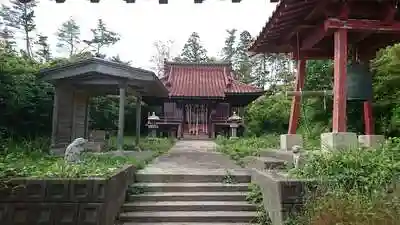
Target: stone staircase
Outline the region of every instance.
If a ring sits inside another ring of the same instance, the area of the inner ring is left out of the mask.
[[[131,194],[127,197],[128,201],[123,205],[119,219],[119,221],[125,225],[144,224],[166,225],[167,224],[185,224],[189,225],[214,224],[218,225],[227,224],[234,224],[239,225],[251,224],[251,222],[256,216],[255,206],[246,202],[246,197],[251,176],[245,171],[229,173],[219,170],[217,171],[198,171],[194,173],[161,173],[139,172],[136,178],[138,183],[135,183],[134,190],[142,190],[142,193]]]

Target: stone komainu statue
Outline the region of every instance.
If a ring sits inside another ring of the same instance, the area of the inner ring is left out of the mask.
[[[80,155],[84,150],[84,146],[87,142],[87,140],[83,138],[77,138],[70,144],[69,144],[65,151],[64,160],[68,162],[79,162],[80,160]]]
[[[301,150],[301,146],[297,145],[295,145],[292,147],[293,157],[293,163],[295,168],[299,168],[300,164]]]

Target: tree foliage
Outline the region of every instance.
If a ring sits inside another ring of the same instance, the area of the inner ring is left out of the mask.
[[[70,18],[70,19],[63,23],[59,29],[58,30],[56,34],[58,40],[57,47],[67,50],[69,53],[69,57],[76,53],[79,43],[81,42],[80,37],[80,27],[73,18]]]
[[[237,30],[235,29],[228,29],[230,30],[226,30],[227,34],[227,36],[225,40],[225,45],[222,49],[221,53],[222,57],[222,60],[228,62],[232,63],[233,61],[233,59],[236,53],[236,47],[235,49],[236,39],[236,34]]]
[[[185,44],[179,57],[176,58],[177,61],[198,63],[210,61],[207,55],[207,50],[203,47],[201,43],[199,34],[197,32],[193,32],[190,36]]]
[[[24,38],[25,42],[25,54],[29,57],[33,57],[32,52],[32,46],[31,46],[33,38],[32,33],[36,28],[36,25],[34,21],[35,16],[34,9],[37,5],[37,1],[34,0],[26,3],[23,3],[17,0],[12,0],[14,1],[10,1],[11,6],[2,5],[0,12],[0,16],[1,16],[7,28],[14,32],[18,32],[22,34]]]
[[[93,29],[91,29],[92,34],[92,38],[89,40],[85,40],[84,42],[91,47],[93,54],[97,57],[99,57],[104,58],[105,56],[102,52],[103,48],[108,47],[115,44],[116,43],[120,40],[120,38],[119,34],[108,29],[106,25],[102,19],[98,19],[97,27]]]

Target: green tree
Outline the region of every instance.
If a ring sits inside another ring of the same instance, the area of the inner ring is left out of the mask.
[[[225,45],[222,49],[222,59],[225,61],[232,63],[232,61],[236,53],[236,47],[235,49],[236,39],[236,34],[237,30],[235,29],[229,29],[231,30],[226,30],[227,34],[227,36],[225,40]]]
[[[269,72],[267,68],[268,65],[267,56],[264,54],[255,56],[252,59],[251,58],[253,66],[252,67],[251,77],[253,77],[253,79],[254,85],[260,88],[265,88],[263,87],[267,84],[270,72]]]
[[[253,80],[251,76],[252,68],[252,62],[248,54],[247,55],[247,50],[252,41],[252,39],[251,35],[248,31],[244,31],[242,32],[241,32],[239,37],[239,41],[235,49],[236,54],[234,60],[234,67],[235,71],[238,76],[239,80],[243,82],[248,84],[253,82]]]
[[[32,51],[31,47],[33,37],[32,36],[32,32],[36,29],[36,25],[34,21],[35,15],[34,10],[37,5],[37,1],[33,0],[27,3],[23,3],[17,0],[12,0],[14,1],[10,1],[11,5],[10,7],[8,6],[2,5],[2,9],[0,11],[0,16],[3,20],[4,24],[11,30],[14,32],[19,32],[23,34],[25,42],[25,52],[28,57],[32,59]]]
[[[14,34],[14,32],[10,30],[7,26],[3,26],[5,27],[0,31],[0,39],[4,42],[4,46],[7,51],[14,51],[15,49],[16,44]],[[1,26],[1,22],[0,24]]]
[[[36,54],[41,58],[41,61],[43,61],[43,60],[47,62],[50,61],[51,57],[51,53],[49,44],[48,43],[48,37],[43,35],[39,35],[38,38],[38,39],[35,43],[39,48]]]
[[[32,60],[19,56],[14,52],[7,52],[4,45],[0,45],[0,109],[0,136],[16,135],[21,138],[22,137],[40,135],[50,135],[51,129],[51,115],[53,104],[52,98],[53,94],[53,88],[50,84],[40,81],[36,75],[42,65]]]
[[[193,62],[197,63],[210,61],[207,55],[207,51],[201,44],[200,37],[198,33],[197,32],[193,32],[188,39],[183,48],[179,58],[177,58],[177,61],[188,62]]]
[[[62,49],[66,49],[69,53],[69,57],[76,53],[78,46],[81,42],[80,37],[80,27],[76,22],[74,19],[70,18],[70,19],[63,23],[59,29],[58,30],[56,34],[58,40],[57,47],[61,48]]]
[[[374,108],[374,116],[377,123],[377,131],[388,136],[400,136],[400,88],[399,90],[400,82],[400,44],[395,44],[379,51],[376,57],[372,62],[372,69],[374,73],[373,79],[374,89],[374,99],[375,103]]]
[[[96,57],[106,58],[105,57],[105,56],[102,52],[103,48],[108,47],[115,44],[116,43],[120,40],[119,34],[115,32],[108,30],[108,29],[105,23],[104,23],[102,19],[99,19],[96,28],[91,30],[93,36],[92,39],[88,40],[84,40],[85,43],[89,45],[92,49],[92,51]]]

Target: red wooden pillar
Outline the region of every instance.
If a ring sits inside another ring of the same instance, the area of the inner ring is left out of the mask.
[[[297,129],[298,121],[300,114],[300,109],[301,105],[300,104],[301,96],[294,96],[292,100],[291,109],[291,111],[289,123],[288,134],[295,134]],[[303,89],[304,85],[305,76],[306,70],[306,61],[307,60],[301,59],[297,61],[297,71],[295,87],[295,91],[299,91]]]
[[[347,76],[347,58],[348,54],[347,49],[347,39],[348,34],[346,29],[341,28],[334,32],[334,89],[333,120],[332,129],[334,133],[341,132],[346,132],[347,126],[346,104],[347,104],[346,80]]]
[[[365,101],[363,105],[364,115],[365,134],[366,135],[373,135],[375,131],[374,130],[374,123],[372,111],[372,101]]]

